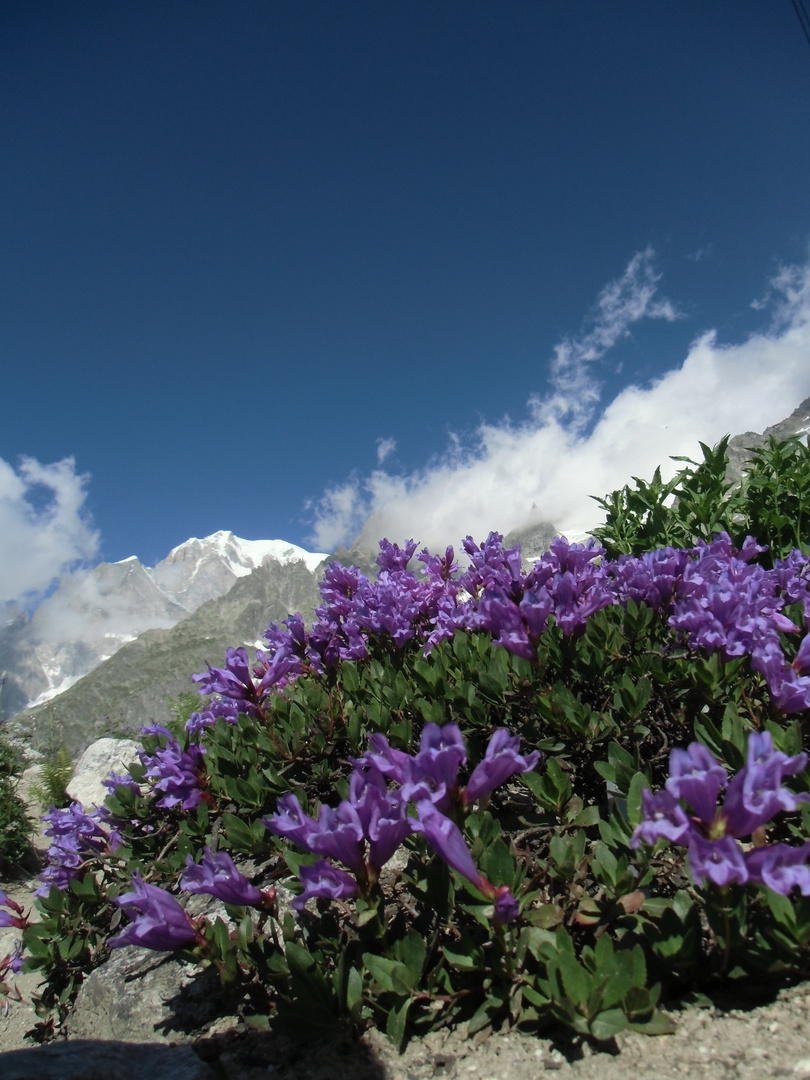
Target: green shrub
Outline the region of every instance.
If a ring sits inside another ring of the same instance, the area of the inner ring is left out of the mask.
[[[24,768],[24,760],[19,750],[11,744],[4,734],[0,732],[0,869],[4,874],[17,866],[29,849],[33,826],[27,814],[26,805],[17,793],[18,782]]]
[[[672,458],[688,464],[665,484],[658,468],[650,481],[634,477],[633,482],[605,497],[594,499],[606,510],[606,522],[592,533],[606,547],[609,558],[624,554],[636,555],[664,546],[689,547],[699,540],[710,541],[718,532],[727,531],[738,548],[749,534],[770,547],[760,562],[771,567],[775,558],[785,559],[793,549],[810,553],[810,447],[798,436],[781,442],[772,437],[766,447],[755,451],[746,466],[741,483],[735,484],[728,477],[728,436],[711,449],[701,442],[703,460],[700,464],[685,458]]]
[[[40,773],[38,781],[31,785],[31,793],[34,798],[38,799],[44,809],[53,806],[60,808],[67,806],[70,801],[67,789],[73,774],[73,767],[70,755],[66,747],[62,746],[44,755],[40,762]]]
[[[175,734],[154,730],[142,737],[145,756],[183,764],[197,803],[156,805],[166,794],[142,761],[105,801],[120,836],[114,851],[93,837],[81,873],[40,902],[42,921],[24,932],[29,969],[43,973],[42,1015],[63,1016],[84,974],[106,957],[107,937],[124,924],[115,899],[131,888],[134,873],[173,896],[189,859],[199,864],[204,847],[229,853],[266,897],[282,882],[295,893],[317,855],[266,829],[265,818],[290,794],[312,816],[348,797],[352,761],[365,753],[371,735],[384,734],[395,754],[415,755],[427,725],[456,725],[465,742],[469,769],[481,762],[493,733],[503,728],[520,738],[521,753],[541,749],[543,761],[467,805],[457,788],[448,808],[485,888],[433,854],[422,833],[408,834],[397,862],[376,874],[357,869],[357,893],[315,900],[295,917],[262,906],[227,906],[229,919],[195,923],[183,954],[217,970],[224,986],[237,987],[250,1022],[322,1029],[340,1024],[382,1028],[398,1046],[410,1035],[464,1020],[471,1035],[501,1026],[536,1031],[560,1023],[589,1038],[606,1040],[623,1030],[667,1031],[658,1001],[744,979],[759,985],[810,976],[810,898],[774,892],[762,884],[719,886],[693,880],[683,847],[632,842],[643,817],[643,790],[659,791],[668,780],[671,750],[699,740],[732,775],[744,766],[751,733],[768,733],[780,758],[795,757],[790,790],[810,792],[810,775],[799,755],[810,748],[806,710],[786,715],[751,656],[704,652],[669,624],[667,610],[631,600],[596,609],[576,632],[566,634],[552,617],[526,656],[514,655],[482,630],[460,631],[425,655],[416,640],[397,648],[382,633],[373,639],[368,658],[318,672],[310,668],[235,724],[221,718],[201,735],[203,755],[181,722],[193,699],[177,701]],[[740,489],[727,482],[725,440],[669,483],[639,481],[603,500],[609,517],[600,537],[614,553],[641,554],[655,546],[692,544],[726,528],[739,545],[755,523],[758,541],[772,545],[762,564],[806,543],[804,508],[810,487],[807,450],[799,443],[773,444],[756,457]],[[762,827],[752,842],[803,844],[810,831],[810,810],[806,803]],[[784,618],[774,628],[788,673],[801,669],[797,636]],[[504,888],[515,897],[519,913],[501,925],[492,900]],[[783,610],[806,633],[803,606],[795,601]]]

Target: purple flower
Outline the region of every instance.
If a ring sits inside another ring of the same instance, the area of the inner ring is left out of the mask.
[[[420,749],[414,760],[414,768],[410,784],[406,783],[404,795],[409,799],[417,797],[412,788],[426,780],[434,791],[433,799],[441,809],[446,809],[458,788],[458,768],[466,762],[466,748],[462,734],[456,723],[449,723],[442,726],[429,722],[424,727],[420,741]]]
[[[309,841],[310,851],[338,860],[358,874],[362,874],[365,869],[365,837],[356,807],[348,800],[343,800],[335,810],[327,806],[321,807],[316,831],[310,834]]]
[[[304,812],[296,795],[289,793],[278,800],[276,813],[263,819],[264,826],[272,833],[290,840],[306,850],[313,851],[311,844],[311,838],[317,835],[319,827],[316,820]]]
[[[109,793],[114,795],[117,787],[122,786],[133,791],[138,795],[142,794],[139,784],[127,773],[119,775],[112,771],[108,777],[102,780],[102,783]]]
[[[625,606],[630,598],[637,603],[643,603],[661,613],[669,612],[674,601],[683,572],[691,557],[689,550],[665,547],[637,556],[623,556],[609,566],[609,573],[614,578],[617,600]]]
[[[723,808],[726,819],[726,831],[736,837],[745,837],[770,821],[782,810],[793,812],[801,801],[808,801],[810,795],[796,795],[781,785],[784,777],[801,772],[807,763],[807,756],[804,752],[790,758],[782,752],[774,750],[770,733],[751,732],[749,738],[746,764],[729,784]]]
[[[631,847],[638,847],[640,840],[653,845],[661,838],[677,843],[683,842],[691,833],[691,822],[674,795],[666,789],[653,794],[646,787],[642,792],[642,822],[636,829],[631,840]]]
[[[274,622],[269,625],[263,635],[269,646],[269,651],[257,650],[257,664],[253,667],[254,675],[260,680],[258,689],[263,696],[270,689],[274,687],[279,690],[304,673],[309,663],[309,637],[301,614],[297,613],[289,616],[285,622],[286,630],[281,630]]]
[[[532,604],[525,596],[517,603],[504,588],[496,584],[484,590],[479,600],[475,623],[492,635],[494,643],[502,646],[514,654],[530,661],[536,659],[538,641],[553,605],[546,593],[539,604]],[[541,598],[542,590],[535,590],[529,595]]]
[[[259,907],[263,905],[264,899],[262,892],[257,888],[238,870],[229,854],[223,851],[213,853],[206,845],[201,863],[196,866],[191,855],[186,857],[186,868],[180,880],[180,888],[190,893],[202,893],[214,896],[224,903],[237,906],[248,906]]]
[[[263,821],[269,831],[292,841],[307,851],[337,860],[350,869],[365,886],[375,882],[380,870],[408,834],[407,802],[398,790],[388,791],[382,774],[372,765],[363,770],[356,770],[351,777],[349,799],[343,800],[336,809],[322,805],[318,820],[304,813],[296,796],[290,793],[278,801],[276,813]]]
[[[799,847],[794,847],[784,844],[776,844],[754,849],[746,853],[746,864],[751,880],[766,885],[774,891],[786,896],[797,886],[804,896],[810,896],[810,867],[806,864],[810,854],[810,840]]]
[[[540,752],[536,750],[524,757],[518,753],[520,742],[519,737],[510,735],[506,728],[501,728],[494,733],[489,742],[484,758],[474,770],[463,794],[463,802],[468,805],[489,794],[497,787],[515,774],[528,772],[535,768],[541,757]]]
[[[695,882],[707,878],[719,887],[724,887],[733,882],[745,883],[749,876],[746,861],[739,845],[731,836],[722,836],[716,839],[708,839],[695,829],[689,837],[688,855],[690,868]]]
[[[642,821],[633,834],[631,845],[636,848],[641,840],[651,844],[662,838],[687,846],[690,869],[695,881],[707,880],[722,888],[732,883],[760,882],[785,895],[796,885],[810,896],[810,870],[805,864],[810,844],[797,848],[781,844],[744,851],[738,842],[766,825],[782,810],[795,810],[800,802],[810,799],[806,794],[796,795],[782,785],[783,777],[800,772],[808,762],[806,753],[790,756],[774,749],[769,732],[749,734],[746,765],[727,783],[727,773],[703,745],[694,742],[685,750],[672,750],[670,757],[671,775],[664,790],[653,795],[646,789],[642,794]],[[689,817],[678,800],[686,801],[694,813]],[[717,805],[721,788],[727,788],[723,806]]]
[[[418,753],[413,757],[390,746],[384,734],[376,733],[369,736],[371,747],[361,758],[351,761],[356,769],[372,769],[401,785],[403,800],[419,802],[428,798],[439,810],[447,811],[459,795],[458,769],[466,762],[466,749],[463,736],[456,722],[440,725],[429,723],[424,726]],[[522,757],[518,752],[520,738],[510,735],[507,729],[498,729],[490,740],[483,760],[474,770],[465,790],[460,796],[462,805],[468,805],[488,794],[514,774],[535,768],[541,756],[539,750]]]
[[[447,546],[444,557],[433,555],[425,547],[416,558],[424,564],[423,572],[431,582],[443,590],[451,582],[454,575],[459,569],[458,563],[454,561],[455,554],[453,546]]]
[[[304,888],[302,894],[292,900],[292,906],[297,910],[302,910],[309,899],[320,897],[335,899],[342,899],[357,896],[359,891],[357,881],[346,872],[335,867],[326,860],[322,859],[309,866],[300,865],[299,876]]]
[[[506,925],[515,920],[519,914],[519,904],[507,886],[500,886],[495,889],[494,905],[495,913],[495,921],[502,925]]]
[[[0,927],[13,927],[21,929],[27,928],[30,924],[28,919],[24,913],[24,909],[16,902],[9,898],[4,891],[0,888],[0,908],[4,907],[10,909],[9,911],[0,910]]]
[[[407,801],[399,791],[388,791],[384,776],[374,768],[364,771],[354,770],[350,782],[350,801],[354,806],[365,837],[368,843],[367,870],[374,877],[400,846],[410,831],[410,824],[407,812]]]
[[[215,725],[216,721],[215,717],[209,714],[207,710],[202,712],[193,712],[185,724],[185,729],[191,737],[197,739],[209,728]]]
[[[417,546],[416,542],[412,539],[405,542],[405,549],[400,548],[396,543],[392,543],[386,539],[379,542],[380,552],[376,559],[376,563],[383,571],[394,572],[406,572],[408,564],[413,556]]]
[[[372,733],[367,737],[371,748],[360,759],[351,759],[352,764],[361,767],[373,766],[384,776],[402,785],[411,781],[413,777],[414,758],[405,752],[391,747],[386,737],[380,733]]]
[[[154,791],[160,793],[160,798],[155,800],[155,806],[168,809],[178,806],[187,811],[196,807],[203,797],[201,782],[205,774],[203,751],[198,744],[189,744],[187,752],[183,750],[175,736],[167,729],[158,724],[143,729],[145,734],[156,734],[164,737],[166,743],[151,754],[143,748],[137,753],[146,769],[146,777],[154,782]]]
[[[241,712],[251,716],[262,716],[263,712],[258,692],[253,680],[246,650],[242,648],[230,648],[226,650],[225,668],[217,669],[208,664],[208,672],[192,675],[192,682],[199,684],[199,691],[201,695],[218,694],[235,702]]]
[[[41,819],[49,824],[44,833],[53,838],[47,853],[48,864],[40,874],[41,885],[34,895],[45,896],[53,885],[61,891],[68,889],[71,881],[78,876],[87,858],[111,848],[111,838],[90,815],[86,814],[78,801],[73,801],[67,809],[52,807]]]
[[[168,893],[157,887],[144,883],[138,871],[133,874],[133,891],[115,898],[112,902],[122,909],[133,922],[121,932],[108,940],[107,944],[112,948],[136,945],[158,951],[169,951],[198,943],[201,939],[200,934],[178,901]]]
[[[0,990],[2,990],[5,978],[10,970],[13,974],[17,974],[21,971],[25,961],[21,942],[17,941],[14,946],[11,953],[1,958],[0,959]]]
[[[471,853],[458,826],[449,818],[438,810],[432,802],[425,800],[417,804],[418,818],[410,820],[412,830],[423,834],[430,845],[444,861],[483,893],[486,887],[486,882],[475,866]]]
[[[417,804],[418,818],[410,820],[411,829],[424,835],[427,841],[444,862],[467,880],[487,899],[494,903],[496,923],[506,923],[513,920],[518,914],[518,905],[507,886],[496,887],[480,874],[459,828],[452,820],[440,812],[432,802],[426,800]]]
[[[698,816],[705,822],[712,821],[716,811],[718,793],[727,782],[727,773],[703,744],[693,741],[686,750],[673,749],[670,755],[670,776],[666,783],[666,789],[677,799],[683,798],[691,804]]]

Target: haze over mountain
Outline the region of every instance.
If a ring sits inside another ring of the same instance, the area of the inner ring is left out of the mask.
[[[0,670],[8,672],[2,698],[3,714],[7,716],[51,700],[148,629],[169,630],[210,600],[224,596],[238,580],[252,573],[268,558],[274,567],[300,561],[311,572],[325,557],[279,540],[245,540],[222,530],[202,539],[192,538],[173,549],[166,558],[150,569],[133,557],[64,575],[57,590],[37,608],[30,618],[22,612],[0,629]]]

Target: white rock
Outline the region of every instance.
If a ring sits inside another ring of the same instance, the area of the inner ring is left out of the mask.
[[[86,811],[89,811],[94,803],[102,804],[108,792],[102,781],[113,772],[120,774],[128,772],[129,766],[137,760],[136,754],[139,744],[133,740],[125,739],[102,738],[93,743],[86,749],[77,765],[68,787],[70,797],[81,802]]]

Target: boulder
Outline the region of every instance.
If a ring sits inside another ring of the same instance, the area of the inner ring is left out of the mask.
[[[120,774],[128,772],[129,766],[137,760],[136,752],[139,746],[137,742],[127,739],[101,738],[90,745],[83,753],[75,769],[67,789],[71,799],[79,800],[88,813],[94,803],[102,804],[108,792],[102,782],[113,772]]]
[[[82,984],[66,1026],[71,1040],[83,1039],[162,1043],[188,1042],[198,1036],[214,1019],[220,1019],[227,1010],[216,972],[212,967],[204,971],[193,964],[183,963],[168,954],[152,952],[133,946],[115,950],[108,961],[93,971]]]

